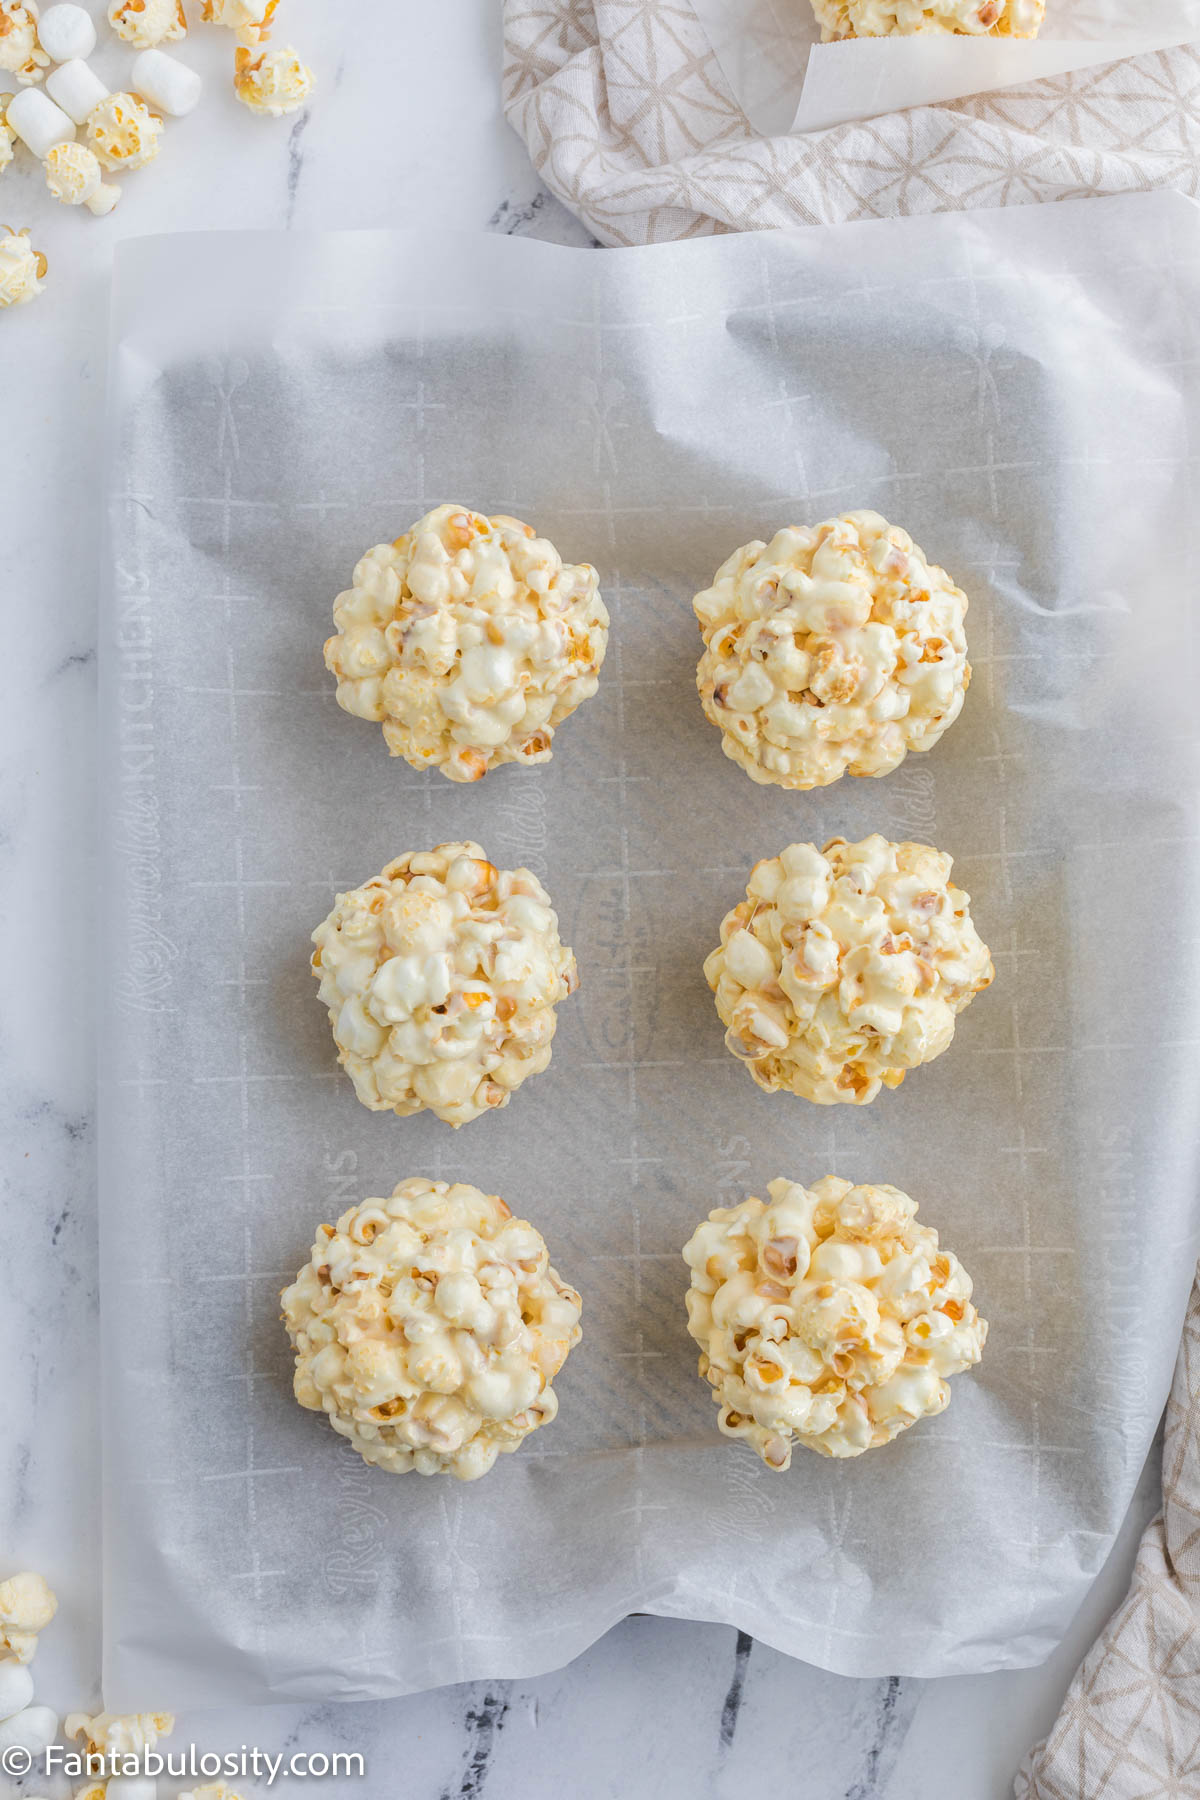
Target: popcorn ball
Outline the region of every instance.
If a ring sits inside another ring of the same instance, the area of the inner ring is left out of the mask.
[[[126,91],[109,95],[97,105],[87,120],[87,134],[90,145],[102,165],[109,170],[135,170],[151,162],[159,153],[163,122],[136,96]]]
[[[694,1234],[682,1253],[692,1272],[687,1304],[689,1333],[701,1347],[700,1374],[711,1384],[722,1433],[746,1439],[770,1468],[785,1470],[797,1443],[831,1457],[851,1457],[888,1442],[919,1419],[942,1412],[950,1401],[947,1378],[979,1362],[988,1330],[971,1301],[972,1283],[954,1255],[940,1250],[937,1232],[915,1222],[917,1203],[893,1186],[860,1186],[829,1175],[809,1189],[781,1178],[768,1184],[769,1204],[754,1196],[735,1207],[714,1210]]]
[[[312,969],[320,981],[319,997],[328,1008],[339,1060],[351,1077],[359,1100],[369,1107],[408,1116],[427,1108],[455,1127],[508,1103],[515,1089],[550,1064],[556,1004],[579,987],[575,957],[559,938],[558,921],[546,892],[530,870],[497,871],[478,844],[467,841],[400,856],[363,887],[339,896],[331,914],[313,934]]]
[[[884,1087],[898,1087],[908,1071],[944,1053],[953,1038],[956,1017],[995,976],[990,956],[971,920],[968,895],[950,883],[951,857],[929,846],[888,841],[877,833],[854,845],[834,837],[820,852],[813,844],[795,844],[752,869],[746,897],[722,922],[720,943],[703,965],[726,1031],[725,1044],[766,1092],[785,1090],[820,1104],[866,1104]]]
[[[0,1583],[0,1659],[11,1658],[21,1664],[28,1664],[35,1654],[39,1635],[53,1619],[57,1610],[57,1598],[43,1577],[35,1572],[23,1571]]]
[[[205,22],[217,24],[237,32],[241,43],[252,46],[267,41],[279,0],[203,0],[202,17]]]
[[[280,117],[297,110],[307,102],[315,87],[315,75],[303,62],[294,48],[288,47],[256,53],[245,47],[236,51],[234,86],[236,95],[251,111],[265,116]]]
[[[73,141],[56,145],[48,152],[43,164],[50,193],[56,200],[68,205],[83,205],[96,216],[102,216],[113,210],[120,198],[120,189],[114,185],[103,183],[101,167],[95,153],[84,145]]]
[[[50,60],[39,44],[37,32],[38,6],[31,0],[0,0],[0,71],[14,75],[22,85],[41,81]]]
[[[28,228],[15,234],[0,227],[0,308],[19,306],[27,303],[42,292],[42,282],[47,270],[46,257],[30,245]]]
[[[929,750],[959,715],[970,678],[964,623],[968,600],[941,568],[929,564],[909,536],[877,514],[863,510],[808,528],[785,528],[768,544],[755,540],[733,554],[718,571],[713,585],[693,599],[705,646],[696,680],[705,714],[721,730],[723,751],[756,781],[798,790],[827,785],[844,775],[881,776],[898,767],[909,750]]]
[[[813,0],[813,7],[825,42],[860,37],[938,32],[965,35],[991,35],[999,37],[1036,38],[1045,14],[1045,0]]]
[[[139,1757],[156,1747],[160,1737],[167,1737],[175,1730],[175,1717],[169,1713],[133,1715],[117,1715],[104,1712],[93,1716],[79,1713],[67,1717],[62,1728],[68,1738],[85,1740],[85,1755],[92,1757],[126,1756]]]
[[[182,0],[110,0],[108,11],[109,24],[118,35],[139,50],[148,49],[186,37],[187,23]]]
[[[349,713],[381,723],[389,750],[417,768],[436,767],[452,781],[473,782],[501,763],[548,762],[555,728],[595,692],[607,645],[609,620],[592,566],[564,564],[555,547],[517,519],[485,516],[446,504],[426,515],[401,538],[368,551],[355,569],[352,588],[339,595],[333,610],[338,633],[325,644],[325,664],[338,678],[337,701]]]
[[[302,1406],[327,1413],[333,1426],[367,1462],[393,1472],[446,1473],[471,1481],[489,1472],[499,1454],[514,1451],[533,1430],[556,1417],[557,1399],[550,1384],[580,1337],[580,1297],[550,1267],[545,1243],[533,1225],[513,1217],[504,1201],[468,1185],[413,1178],[400,1183],[389,1198],[369,1199],[319,1230],[309,1262],[282,1296],[285,1322],[296,1353],[295,1395]]]

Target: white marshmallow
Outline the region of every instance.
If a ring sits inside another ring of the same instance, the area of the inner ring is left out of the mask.
[[[28,1668],[13,1661],[0,1662],[0,1722],[5,1721],[24,1710],[33,1701],[34,1689],[33,1678]]]
[[[61,65],[47,77],[46,90],[77,126],[85,124],[97,105],[109,96],[110,91],[85,61],[76,58]]]
[[[196,72],[170,55],[158,49],[149,49],[138,55],[133,64],[131,86],[136,93],[168,115],[180,117],[190,113],[199,102],[203,89],[202,79]]]
[[[36,1762],[57,1737],[59,1720],[53,1709],[43,1706],[28,1706],[0,1725],[0,1753],[14,1748],[28,1751]]]
[[[150,1777],[137,1777],[117,1776],[109,1779],[105,1792],[105,1800],[157,1800],[157,1781]]]
[[[28,87],[15,94],[9,102],[6,116],[9,127],[40,161],[55,145],[75,139],[75,127],[70,117],[39,88]]]
[[[96,47],[97,37],[93,22],[87,11],[80,5],[64,3],[53,5],[42,14],[38,23],[38,34],[40,45],[53,62],[61,63],[88,57]]]

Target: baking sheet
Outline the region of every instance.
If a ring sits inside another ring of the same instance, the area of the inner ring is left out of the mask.
[[[1051,0],[1037,40],[1019,40],[933,34],[822,44],[809,0],[691,0],[729,84],[755,129],[765,135],[811,131],[916,106],[942,103],[978,93],[1072,72],[1200,39],[1200,0]]]
[[[932,1674],[1025,1665],[1048,1654],[1112,1544],[1165,1399],[1197,1247],[1200,943],[1195,748],[1198,212],[1178,195],[1156,195],[708,240],[604,255],[497,237],[390,234],[167,237],[119,250],[111,373],[112,576],[104,614],[106,1032],[101,1063],[107,1704],[116,1708],[374,1696],[561,1665],[630,1609],[732,1623],[839,1672]],[[535,1220],[584,1301],[584,1338],[558,1382],[561,1416],[476,1486],[375,1472],[293,1399],[277,1291],[305,1260],[316,1223],[414,1173],[478,1182]],[[955,1380],[951,1410],[863,1460],[838,1465],[800,1451],[783,1478],[722,1437],[685,1328],[682,1245],[699,1217],[783,1174],[808,1181],[829,1172],[906,1188],[972,1272],[991,1334],[981,1370]],[[802,796],[758,788],[724,757],[693,692],[699,641],[689,601],[729,550],[755,535],[867,504],[899,521],[968,589],[974,681],[963,716],[938,748],[889,776]],[[446,497],[532,519],[571,557],[596,561],[615,626],[599,695],[560,731],[553,763],[460,787],[388,759],[378,731],[339,712],[320,660],[332,602],[359,554]],[[826,1109],[759,1092],[725,1048],[700,965],[753,862],[790,842],[879,831],[948,849],[999,971],[942,1058],[869,1107]],[[503,1111],[462,1128],[368,1113],[339,1072],[308,966],[309,934],[334,897],[405,848],[469,836],[545,879],[580,963],[582,991],[562,1007],[553,1064]]]

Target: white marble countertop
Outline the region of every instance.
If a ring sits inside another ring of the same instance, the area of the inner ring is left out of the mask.
[[[227,90],[233,43],[226,33],[198,32],[184,52],[212,83],[201,110],[169,128],[159,163],[129,179],[119,211],[103,222],[51,204],[30,165],[4,174],[0,212],[15,228],[29,223],[51,266],[46,294],[0,323],[4,449],[0,457],[0,577],[7,645],[0,710],[0,902],[10,945],[0,1020],[0,1170],[8,1277],[0,1307],[4,1407],[0,1427],[0,1576],[25,1565],[43,1570],[60,1594],[62,1608],[37,1657],[38,1698],[65,1712],[99,1704],[99,1515],[93,1004],[95,606],[100,518],[94,474],[101,430],[108,275],[117,238],[179,229],[451,225],[590,243],[586,231],[545,193],[498,111],[499,24],[496,0],[357,0],[353,9],[318,0],[287,0],[288,32],[320,73],[312,110],[278,123],[253,120]],[[367,1779],[329,1787],[382,1800],[541,1800],[733,1795],[744,1783],[794,1799],[914,1800],[950,1770],[958,1800],[1001,1800],[1024,1751],[1049,1724],[1081,1653],[1123,1591],[1140,1527],[1156,1505],[1156,1471],[1150,1468],[1123,1537],[1067,1641],[1043,1670],[939,1681],[847,1680],[800,1665],[724,1628],[640,1618],[626,1621],[565,1671],[534,1680],[471,1685],[385,1705],[298,1707],[181,1720],[173,1745],[361,1750]],[[97,65],[115,81],[129,58],[106,32]]]

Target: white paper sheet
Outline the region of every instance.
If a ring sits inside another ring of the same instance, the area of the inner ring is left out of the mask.
[[[1036,40],[1008,40],[934,34],[823,44],[808,0],[691,0],[732,89],[755,129],[765,135],[819,130],[845,122],[957,98],[1095,66],[1200,39],[1200,0],[1048,0],[1046,23]]]
[[[114,310],[111,587],[104,618],[107,1024],[101,1067],[106,1486],[106,1702],[115,1708],[374,1696],[561,1665],[630,1609],[734,1622],[784,1650],[843,1672],[935,1674],[1029,1664],[1049,1652],[1106,1555],[1164,1404],[1197,1247],[1200,971],[1195,746],[1198,216],[1184,199],[1159,195],[693,242],[603,255],[493,236],[170,237],[121,248]],[[306,1257],[316,1223],[416,1172],[474,1180],[534,1219],[584,1300],[584,1339],[559,1379],[561,1417],[476,1486],[373,1472],[293,1397],[277,1293]],[[852,1464],[799,1452],[782,1478],[722,1437],[685,1328],[682,1242],[712,1205],[829,1172],[905,1187],[973,1274],[992,1336],[980,1371],[956,1379],[950,1411]],[[887,777],[800,796],[756,787],[725,758],[693,692],[699,642],[689,600],[731,548],[778,525],[868,504],[899,520],[969,591],[974,680],[963,716],[936,750]],[[560,731],[553,763],[462,788],[388,760],[377,730],[338,711],[320,659],[332,601],[361,553],[446,497],[526,517],[600,572],[615,626],[599,695]],[[825,1109],[759,1091],[727,1052],[700,966],[753,861],[790,842],[878,830],[950,850],[998,969],[945,1056],[866,1109]],[[503,1111],[463,1128],[368,1113],[338,1071],[308,965],[309,934],[334,897],[403,849],[466,836],[546,879],[583,978],[562,1016],[552,1065]]]

